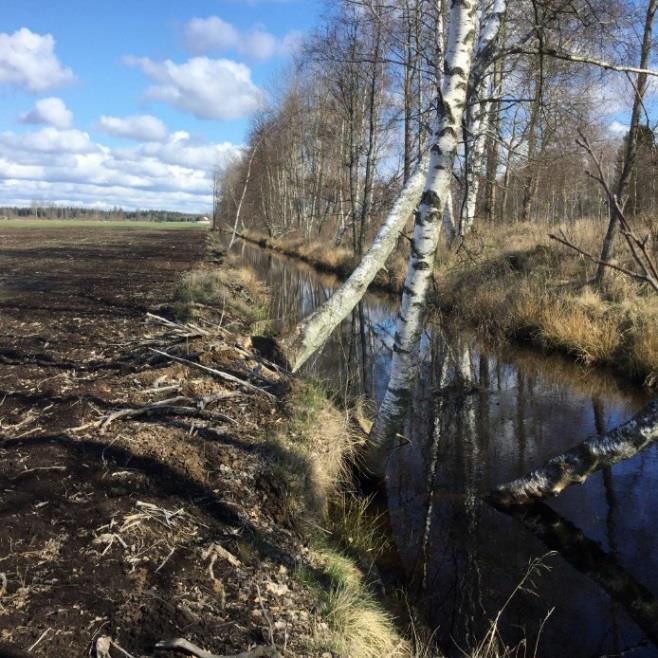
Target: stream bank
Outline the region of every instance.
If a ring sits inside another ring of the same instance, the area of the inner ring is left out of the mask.
[[[269,360],[277,357],[269,351],[276,346],[265,336],[275,328],[270,317],[271,291],[249,264],[233,253],[227,252],[211,237],[208,263],[186,274],[179,285],[174,306],[177,316],[191,322],[220,320],[221,326],[234,333],[234,340],[248,352],[255,352],[263,370],[275,369],[278,381],[276,421],[255,419],[263,464],[258,486],[264,509],[275,525],[288,530],[291,540],[299,543],[300,557],[292,574],[296,582],[314,602],[312,625],[290,645],[289,655],[410,658],[416,654],[414,643],[407,636],[406,631],[390,610],[395,601],[383,602],[376,563],[387,543],[380,518],[369,511],[369,501],[359,494],[354,484],[352,468],[358,445],[363,439],[347,410],[338,407],[339,401],[314,379],[290,376]]]
[[[618,272],[609,271],[604,290],[598,292],[590,284],[595,266],[549,239],[546,228],[529,223],[517,223],[498,227],[484,225],[455,250],[441,244],[434,272],[435,285],[428,301],[452,322],[477,332],[483,340],[496,344],[503,342],[528,345],[546,354],[559,353],[583,365],[607,368],[634,383],[651,388],[658,386],[658,305],[655,294]],[[343,279],[348,277],[359,260],[350,249],[328,246],[328,241],[307,243],[300,239],[274,239],[248,231],[240,235],[245,240],[298,260]],[[399,254],[390,257],[385,270],[379,272],[370,288],[375,291],[400,294],[404,281],[406,260]],[[593,253],[599,248],[601,227],[591,220],[581,220],[575,223],[570,233],[576,243]],[[629,257],[620,244],[619,263],[628,266]]]

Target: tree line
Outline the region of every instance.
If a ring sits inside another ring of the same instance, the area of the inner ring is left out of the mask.
[[[250,227],[274,237],[292,235],[306,239],[330,239],[362,253],[430,143],[432,118],[437,110],[437,84],[441,80],[448,28],[448,3],[441,0],[341,0],[331,5],[323,23],[304,45],[291,72],[290,81],[275,91],[270,107],[254,120],[243,157],[216,177],[214,221],[218,225]],[[585,131],[599,153],[610,176],[620,178],[630,141],[634,147],[634,165],[628,168],[623,191],[630,214],[654,214],[658,203],[656,143],[648,112],[641,99],[632,118],[636,135],[620,133],[621,125],[610,116],[615,109],[631,112],[633,95],[644,97],[642,76],[630,69],[648,67],[642,36],[648,14],[647,2],[611,0],[522,0],[506,6],[492,51],[471,75],[444,221],[448,238],[466,234],[479,223],[528,221],[558,224],[585,217],[606,221],[609,215],[607,194],[586,172],[586,154],[575,144],[579,132]],[[496,3],[481,2],[478,13]]]
[[[117,207],[107,210],[72,206],[67,206],[51,204],[40,204],[35,202],[29,206],[8,206],[0,207],[0,218],[71,219],[117,221],[145,221],[168,222],[195,222],[202,219],[201,215],[164,210],[128,210]]]

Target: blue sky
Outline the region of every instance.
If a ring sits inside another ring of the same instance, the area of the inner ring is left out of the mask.
[[[0,27],[0,205],[40,203],[176,209],[206,213],[210,204],[211,171],[234,158],[244,140],[251,119],[267,102],[268,91],[287,75],[291,58],[304,34],[317,24],[322,8],[320,0],[207,0],[191,2],[176,0],[24,0],[4,5]]]

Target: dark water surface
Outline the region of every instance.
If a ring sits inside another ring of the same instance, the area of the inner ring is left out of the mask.
[[[591,435],[604,432],[635,414],[647,401],[646,393],[622,384],[606,372],[588,371],[560,358],[539,356],[522,349],[486,350],[472,336],[451,332],[445,320],[429,322],[422,342],[423,362],[405,437],[391,458],[387,478],[387,496],[392,530],[409,587],[432,627],[439,627],[439,637],[453,637],[448,654],[461,655],[459,648],[473,645],[519,583],[530,561],[556,550],[544,559],[545,566],[513,598],[501,618],[501,633],[509,644],[527,637],[531,657],[538,630],[549,611],[554,610],[542,628],[537,655],[580,658],[600,656],[658,657],[658,509],[654,498],[658,493],[658,445],[591,477],[585,485],[573,487],[548,504],[511,516],[491,508],[480,496],[495,485],[518,476]],[[397,299],[371,293],[304,370],[326,381],[329,388],[341,393],[363,393],[379,401],[386,387]],[[329,296],[339,282],[294,261],[242,243],[239,248],[272,291],[272,316],[285,327],[311,311]]]

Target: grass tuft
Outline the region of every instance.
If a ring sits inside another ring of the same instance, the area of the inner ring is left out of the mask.
[[[220,314],[229,329],[232,322],[242,325],[246,322],[248,330],[262,334],[267,333],[269,322],[269,301],[266,288],[250,267],[236,263],[234,257],[228,257],[218,266],[194,270],[184,275],[175,292],[174,312],[182,319],[189,319],[193,314],[195,306],[210,307]],[[241,330],[244,326],[235,326]]]

